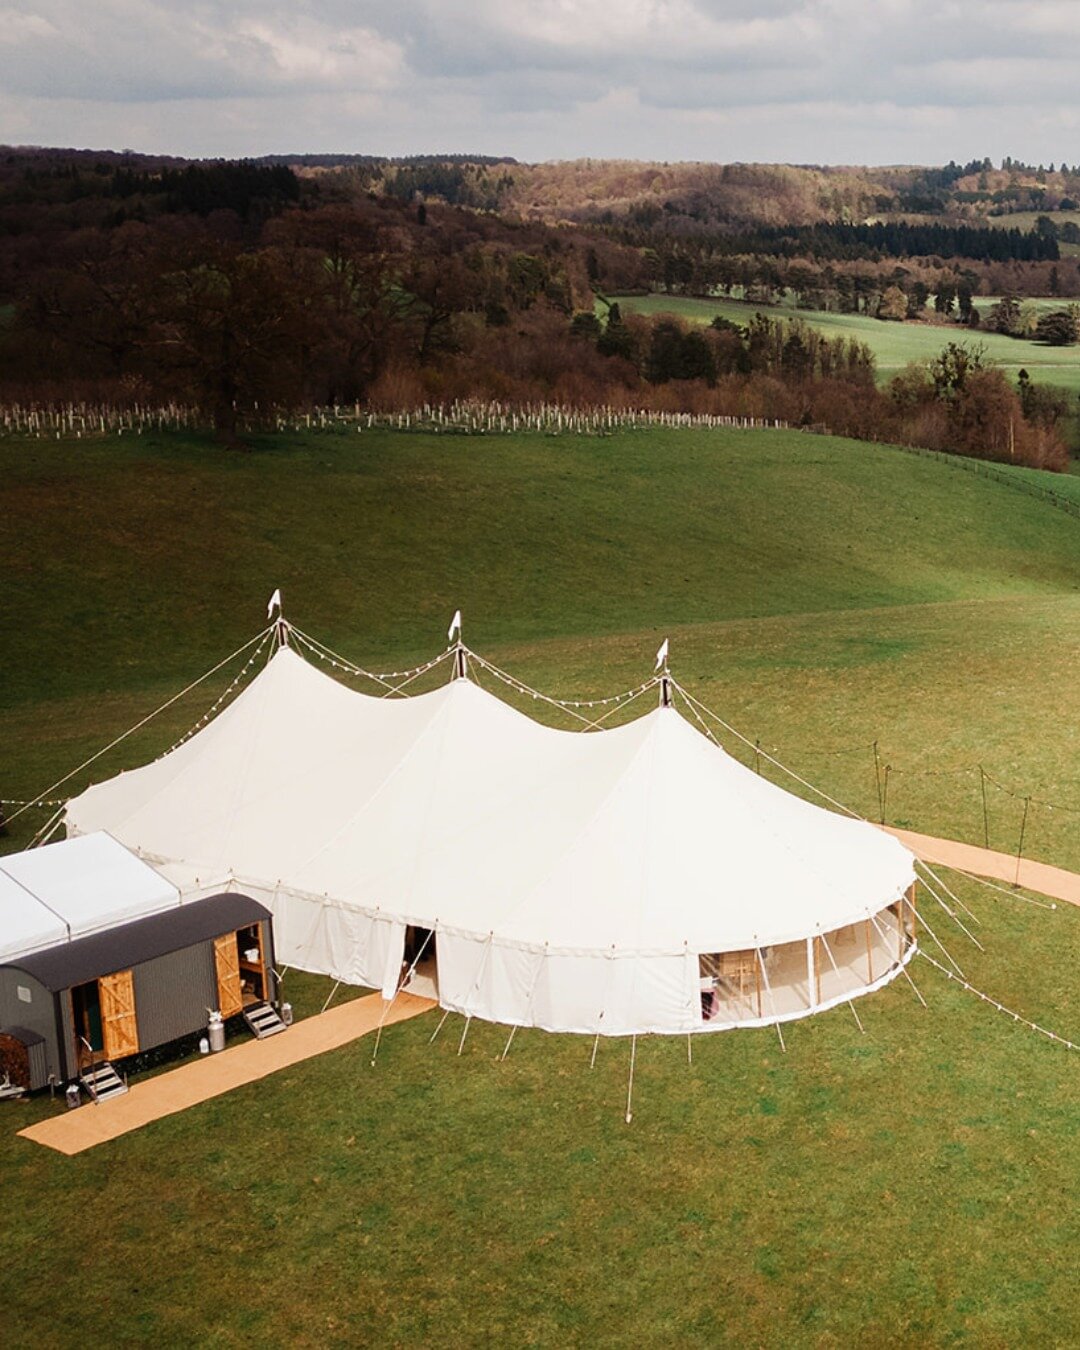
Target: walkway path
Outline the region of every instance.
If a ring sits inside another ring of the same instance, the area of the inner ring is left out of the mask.
[[[1080,907],[1080,875],[1048,864],[1022,859],[1017,870],[1017,857],[973,845],[931,837],[891,827],[885,827],[923,861],[957,869],[1010,884],[1018,882],[1022,888]]]
[[[251,1040],[133,1085],[128,1093],[97,1106],[91,1105],[50,1117],[19,1132],[22,1136],[71,1156],[120,1136],[164,1116],[170,1115],[307,1059],[345,1045],[377,1029],[385,1004],[378,993],[352,1000],[326,1012],[295,1023],[288,1031],[262,1040]],[[384,1026],[422,1014],[436,1005],[431,1000],[400,992],[389,1009]]]

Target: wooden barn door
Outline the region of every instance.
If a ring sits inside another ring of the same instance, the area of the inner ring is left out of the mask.
[[[242,998],[237,937],[236,933],[229,933],[214,940],[214,954],[218,988],[219,1010],[224,1018],[230,1017],[241,1011],[243,1005]]]
[[[111,1060],[135,1054],[139,1049],[138,1029],[136,1015],[133,976],[131,971],[124,971],[99,979],[100,1004],[105,1057]]]

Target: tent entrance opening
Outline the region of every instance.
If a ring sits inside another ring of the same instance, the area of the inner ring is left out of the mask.
[[[438,998],[438,981],[436,936],[432,929],[410,925],[406,927],[403,958],[403,975],[407,977],[405,986],[410,992],[423,997]]]
[[[76,1041],[79,1068],[90,1067],[104,1055],[104,1039],[99,986],[97,979],[72,988],[71,995],[73,1019]]]

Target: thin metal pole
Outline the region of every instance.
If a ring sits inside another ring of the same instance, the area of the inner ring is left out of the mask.
[[[982,800],[982,804],[984,827],[984,846],[989,849],[988,811],[986,789],[986,776],[982,766],[980,764],[979,768]]]
[[[865,1030],[850,994],[845,992],[841,988],[841,996],[846,1000],[861,1033],[865,1035]],[[824,934],[821,934],[821,941],[823,945],[839,981],[843,984],[843,978]]]
[[[633,1118],[632,1111],[632,1098],[636,1052],[636,1035],[632,1035],[631,1057],[628,1083],[627,1106],[625,1117],[625,1123],[630,1124]]]
[[[898,963],[900,971],[905,975],[917,998],[924,1008],[928,1006],[914,982],[907,968],[907,963],[902,961],[902,951],[898,956]],[[870,920],[874,925],[888,950],[888,940],[876,916],[870,914]],[[898,920],[898,935],[902,943],[903,936],[903,921],[901,916]]]
[[[1014,881],[1014,887],[1019,885],[1020,870],[1026,826],[1031,798],[1029,796],[1025,798],[1025,803],[1017,855],[1016,871]]]

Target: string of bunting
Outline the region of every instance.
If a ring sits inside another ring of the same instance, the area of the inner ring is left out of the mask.
[[[1033,1031],[1071,1050],[1078,1050],[1080,1046],[1068,1039],[1057,1034],[1022,1016],[973,986],[968,982],[948,969],[920,948],[919,955],[947,977],[997,1010]]]
[[[542,701],[567,712],[584,709],[607,707],[614,711],[615,707],[626,704],[659,684],[659,677],[653,676],[635,688],[612,696],[587,700],[574,700],[562,699],[542,693],[495,666],[484,658],[469,651],[470,660],[480,666],[502,682],[523,696]]]
[[[45,808],[55,808],[66,805],[65,800],[39,798],[27,800],[17,799],[6,799],[0,798],[0,807],[9,806],[24,808],[32,807]]]
[[[250,649],[263,641],[273,629],[275,625],[269,625],[152,711],[144,716],[74,768],[44,789],[41,798],[34,798],[35,802],[62,786],[123,742],[189,694],[196,688]],[[31,808],[28,804],[17,808],[7,822],[8,826],[25,811]]]
[[[1051,811],[1061,811],[1069,814],[1080,815],[1080,807],[1051,802],[1036,796],[1015,791],[997,781],[989,774],[982,771],[985,780],[998,790],[1016,800],[1025,801]]]
[[[784,748],[775,746],[761,747],[766,748],[773,754],[784,753],[794,755],[817,755],[828,757],[876,750],[877,742],[860,743],[855,746],[829,749],[820,747]]]
[[[915,769],[900,767],[890,762],[880,766],[886,781],[898,777],[921,778],[977,778],[1013,799],[1032,807],[1080,816],[1080,806],[1051,801],[1043,797],[1011,788],[997,780],[980,766],[963,766],[951,769]],[[876,741],[853,746],[828,749],[821,747],[786,748],[765,745],[759,740],[753,741],[729,728],[717,717],[716,721],[737,736],[756,754],[769,758],[776,754],[834,756],[871,751],[877,756],[880,742]],[[772,761],[787,772],[792,772],[777,761]]]
[[[185,743],[214,718],[232,694],[245,679],[258,660],[268,642],[271,640],[272,632],[268,631],[240,671],[202,717],[165,751],[156,758],[162,759]]]
[[[319,659],[332,667],[385,685],[397,680],[414,679],[446,661],[451,654],[452,649],[448,649],[435,658],[418,666],[402,670],[385,672],[371,672],[357,665],[292,625],[286,624],[289,634],[297,639]]]

